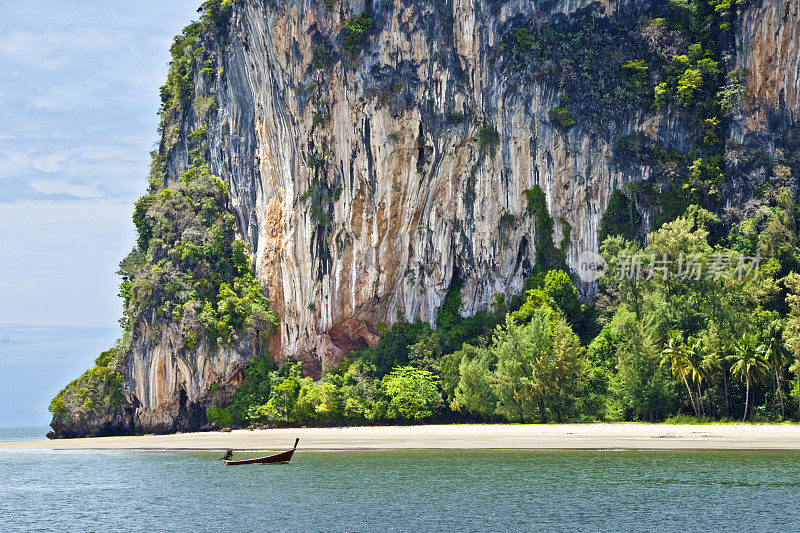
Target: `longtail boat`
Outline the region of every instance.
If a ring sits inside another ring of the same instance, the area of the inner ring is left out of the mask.
[[[257,458],[241,460],[233,460],[225,457],[225,464],[230,466],[234,465],[257,464],[282,463],[288,463],[291,459],[299,441],[297,437],[293,448],[289,450],[268,456]],[[225,456],[230,457],[231,453],[230,453]]]

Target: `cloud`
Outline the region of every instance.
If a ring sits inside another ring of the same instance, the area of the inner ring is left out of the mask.
[[[61,141],[54,139],[16,139],[0,142],[0,203],[10,203],[34,199],[47,199],[61,201],[106,198],[131,202],[145,191],[147,184],[149,152],[152,147],[151,139],[144,135],[116,139],[113,132],[107,132],[107,136],[117,144],[89,144],[90,139],[83,138]]]
[[[62,153],[57,153],[33,159],[31,166],[35,169],[47,173],[52,173],[60,171],[64,162],[67,158],[66,154]]]
[[[106,198],[131,202],[146,189],[150,152],[157,137],[159,95],[158,88],[165,78],[170,44],[173,36],[195,16],[199,0],[142,1],[133,3],[122,0],[86,0],[79,5],[61,0],[39,0],[35,2],[6,2],[0,0],[0,64],[4,67],[0,80],[0,210],[10,203],[39,199],[60,202],[80,202],[86,199]]]
[[[14,176],[30,166],[30,157],[25,151],[11,148],[0,150],[0,181],[5,177]]]
[[[0,58],[8,64],[19,64],[31,69],[49,71],[67,67],[71,64],[71,56],[78,54],[105,52],[123,47],[126,42],[133,37],[132,32],[109,28],[100,28],[85,26],[69,31],[52,30],[43,32],[23,31],[13,31],[0,36]]]
[[[94,186],[88,185],[82,185],[71,183],[61,180],[32,180],[29,184],[34,189],[46,195],[54,195],[63,194],[83,199],[98,199],[106,196],[104,192]]]

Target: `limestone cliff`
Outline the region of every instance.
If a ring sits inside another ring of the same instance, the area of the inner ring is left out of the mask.
[[[299,358],[314,372],[338,362],[351,349],[377,342],[377,323],[391,324],[399,314],[432,322],[456,275],[461,281],[465,315],[487,308],[496,294],[518,293],[536,261],[536,249],[547,236],[535,235],[536,213],[530,209],[524,191],[540,186],[555,224],[555,242],[564,242],[567,262],[575,268],[581,250],[598,250],[598,225],[615,188],[652,178],[653,164],[620,165],[615,154],[615,141],[638,132],[664,148],[686,153],[691,142],[685,115],[671,106],[659,111],[652,105],[612,112],[606,103],[574,100],[588,91],[566,94],[563,83],[553,83],[547,69],[575,72],[576,88],[607,82],[593,76],[602,66],[516,62],[506,43],[517,27],[554,25],[562,38],[573,38],[582,29],[571,24],[575,17],[606,28],[608,47],[647,47],[646,39],[637,37],[643,16],[658,13],[662,2],[643,0],[499,0],[395,1],[241,0],[233,3],[222,29],[202,34],[202,53],[191,79],[194,98],[184,111],[165,119],[160,150],[166,183],[175,182],[191,163],[191,133],[205,127],[210,170],[227,184],[239,232],[252,250],[257,275],[266,282],[280,324],[269,348],[276,359]],[[163,431],[196,426],[190,414],[208,404],[212,383],[234,388],[238,373],[253,351],[245,340],[227,349],[186,351],[175,340],[177,333],[168,325],[135,337],[124,361],[124,389],[138,431]],[[747,69],[748,103],[724,134],[741,143],[756,142],[779,121],[783,132],[798,120],[800,70],[800,0],[746,2],[731,29],[719,39],[735,39],[735,57],[725,57],[726,69]],[[367,10],[372,23],[362,42],[348,50],[346,23]],[[553,110],[565,105],[573,110],[572,123],[559,121]],[[646,223],[653,208],[640,205]]]
[[[245,341],[240,341],[229,347],[217,347],[204,343],[193,349],[187,349],[179,332],[174,325],[156,328],[143,329],[138,337],[132,344],[124,363],[123,381],[130,406],[129,414],[133,427],[142,431],[159,433],[195,429],[205,425],[205,408],[213,402],[222,403],[230,399],[235,391],[241,369],[252,357],[254,349]]]
[[[319,1],[247,2],[236,3],[226,43],[218,53],[222,75],[210,88],[220,110],[212,115],[208,129],[212,169],[229,184],[240,229],[255,253],[257,273],[268,282],[281,323],[273,348],[278,357],[295,356],[318,365],[334,364],[351,348],[375,341],[375,324],[392,322],[398,313],[432,322],[456,271],[463,281],[464,313],[486,308],[495,294],[518,292],[534,261],[536,236],[523,191],[539,184],[546,193],[548,210],[557,221],[556,241],[570,228],[568,259],[574,265],[580,251],[597,249],[597,225],[612,191],[628,180],[646,178],[648,168],[633,176],[611,165],[613,136],[643,129],[670,145],[682,145],[682,133],[671,116],[643,111],[625,118],[601,136],[580,123],[565,132],[551,122],[550,111],[560,105],[560,92],[552,86],[509,74],[493,51],[515,20],[549,17],[586,7],[590,2],[392,2],[372,4],[371,15],[376,27],[359,57],[349,57],[341,46],[344,22],[367,7],[360,2],[340,3],[332,13]],[[597,8],[606,16],[638,17],[638,2],[611,2]],[[167,148],[172,180],[188,165],[187,150],[179,144]],[[495,154],[480,147],[479,131],[488,125],[500,133]],[[335,58],[323,68],[315,68],[314,49],[327,46]],[[185,134],[200,124],[187,123],[182,125]]]

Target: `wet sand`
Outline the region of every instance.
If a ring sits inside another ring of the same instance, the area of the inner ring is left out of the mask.
[[[615,424],[508,425],[442,425],[318,428],[291,428],[260,430],[237,430],[230,432],[181,433],[177,434],[50,440],[0,443],[0,450],[27,449],[74,450],[126,450],[283,450],[291,447],[296,436],[300,438],[299,450],[386,450],[409,449],[692,449],[729,449],[800,450],[800,425],[791,424],[777,425],[721,424],[697,425],[681,425],[619,423]]]

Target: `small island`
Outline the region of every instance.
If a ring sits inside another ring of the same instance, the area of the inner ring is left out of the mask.
[[[394,28],[399,6],[373,4],[358,10],[330,1],[292,9],[246,0],[208,0],[199,15],[172,43],[170,68],[161,96],[159,149],[153,152],[148,191],[135,205],[136,246],[120,264],[124,332],[117,344],[51,401],[53,438],[112,436],[238,428],[373,426],[408,424],[623,422],[780,422],[800,419],[800,257],[796,87],[782,87],[797,63],[793,54],[762,55],[774,44],[759,39],[789,31],[772,7],[686,1],[608,8],[595,4],[543,13],[529,6],[501,23],[485,12],[476,17],[424,7],[409,11],[402,30]]]

